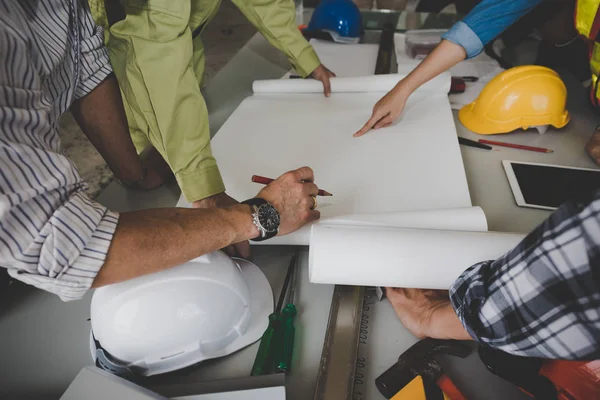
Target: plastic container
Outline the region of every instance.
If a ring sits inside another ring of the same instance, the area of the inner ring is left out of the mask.
[[[442,29],[433,29],[431,30],[407,30],[405,36],[405,50],[408,57],[415,59],[423,59],[441,42],[441,36],[447,31]]]

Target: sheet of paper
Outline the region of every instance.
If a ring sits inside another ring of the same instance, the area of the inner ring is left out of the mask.
[[[451,74],[458,77],[463,76],[474,76],[480,78],[487,76],[493,72],[498,69],[503,70],[496,61],[492,59],[486,60],[480,60],[479,57],[490,58],[483,53],[480,54],[480,55],[471,60],[467,60],[459,63],[450,69]]]
[[[498,62],[493,59],[486,54],[482,52],[474,58],[460,62],[450,70],[453,76],[471,76],[482,77],[489,74],[494,68],[499,66]],[[417,66],[422,60],[410,58],[406,53],[405,49],[406,49],[405,43],[406,37],[404,33],[396,33],[394,36],[394,41],[397,64],[402,65]]]
[[[394,87],[406,74],[396,74],[376,75],[347,78],[331,78],[331,85],[332,93],[359,93],[374,92],[386,93]],[[309,93],[322,94],[323,90],[322,82],[315,80],[285,79],[275,79],[271,80],[260,80],[253,82],[253,91],[256,94],[275,93]],[[441,94],[446,94],[450,91],[451,77],[449,73],[444,73],[428,82],[417,90],[421,92],[431,92]]]
[[[214,393],[179,397],[174,397],[170,400],[238,400],[242,399],[247,400],[286,400],[285,386],[279,386],[277,387],[272,387],[255,389],[231,391],[231,392]]]
[[[357,138],[351,136],[369,117],[371,108],[380,97],[380,93],[357,93],[335,94],[325,99],[321,94],[269,95],[256,95],[246,99],[229,119],[212,141],[213,154],[218,161],[228,194],[240,201],[255,196],[263,187],[250,181],[252,174],[276,177],[287,171],[307,164],[314,169],[318,186],[333,193],[334,197],[319,197],[319,208],[323,218],[367,213],[467,207],[471,205],[466,179],[452,117],[446,96],[422,92],[410,97],[404,114],[392,127]],[[307,227],[299,232],[270,240],[268,244],[305,244],[308,233]]]
[[[370,75],[374,75],[379,44],[342,44],[314,39],[311,39],[310,43],[324,65],[339,77],[352,77]]]
[[[312,228],[310,241],[309,264],[309,281],[314,283],[435,289],[448,289],[463,271],[478,262],[495,259],[511,249],[523,239],[525,235],[508,233],[405,229],[380,227],[315,224]]]
[[[464,93],[453,94],[449,96],[450,102],[452,108],[457,110],[470,103],[475,101],[488,82],[496,76],[505,70],[497,65],[496,67],[492,68],[488,74],[483,76],[476,82],[466,82],[466,89]]]
[[[250,181],[252,174],[275,178],[287,171],[306,165],[315,170],[316,182],[320,187],[333,193],[334,197],[318,197],[322,218],[371,213],[469,207],[471,203],[453,118],[444,90],[429,91],[424,88],[410,97],[403,114],[391,127],[356,138],[351,136],[370,116],[372,107],[381,97],[381,92],[351,93],[334,93],[328,99],[320,93],[308,94],[260,93],[246,99],[230,117],[212,140],[213,154],[218,161],[228,195],[241,201],[255,196],[263,187]],[[298,232],[269,240],[267,244],[306,244],[308,235],[308,226]]]

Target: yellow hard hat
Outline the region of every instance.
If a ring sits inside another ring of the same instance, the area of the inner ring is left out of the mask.
[[[458,114],[459,119],[466,128],[478,134],[490,134],[507,133],[520,128],[525,129],[547,125],[551,125],[557,128],[563,128],[570,120],[569,114],[565,107],[566,103],[567,91],[565,85],[556,72],[548,68],[539,66],[520,66],[506,70],[492,79],[483,89],[476,100],[460,109]]]

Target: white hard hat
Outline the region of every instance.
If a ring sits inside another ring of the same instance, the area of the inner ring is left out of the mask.
[[[273,297],[270,285],[262,272],[252,263],[240,259],[232,260],[220,250],[178,266],[155,273],[97,289],[91,300],[91,328],[90,341],[92,356],[98,365],[117,374],[124,375],[133,374],[147,376],[174,371],[210,359],[228,355],[260,339],[268,324],[268,317],[273,311]]]

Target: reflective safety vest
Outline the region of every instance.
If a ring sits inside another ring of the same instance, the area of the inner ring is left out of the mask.
[[[600,0],[577,0],[575,12],[575,26],[578,32],[587,38],[591,41],[590,50],[590,67],[592,74],[592,84],[590,94],[591,101],[596,107],[600,107],[600,90],[599,86],[600,66]]]

